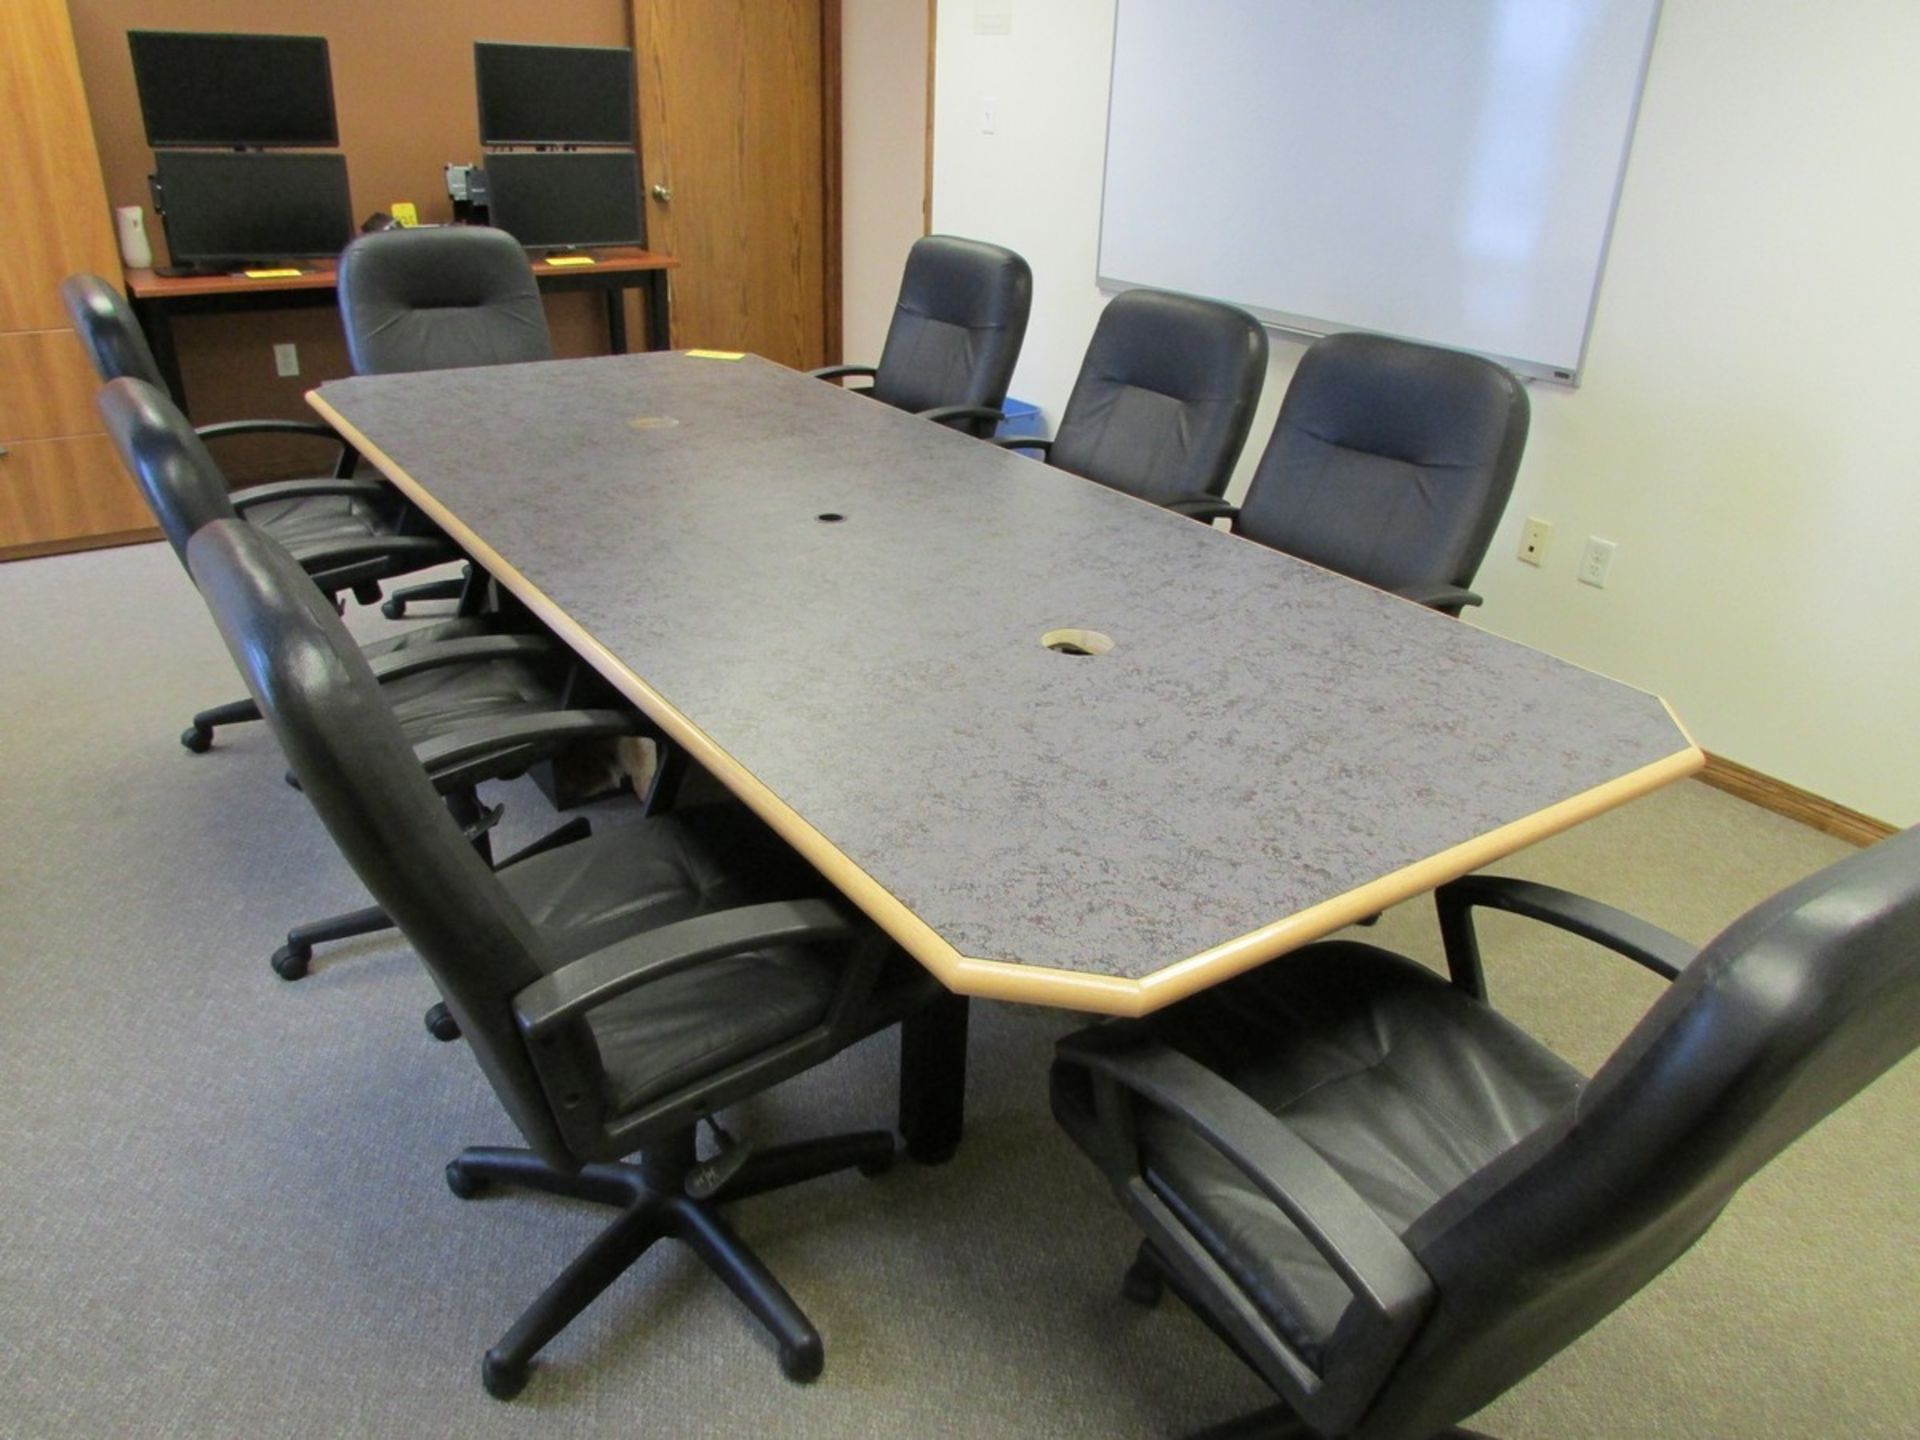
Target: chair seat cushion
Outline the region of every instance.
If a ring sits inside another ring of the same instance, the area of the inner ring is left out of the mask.
[[[296,553],[308,547],[334,542],[362,539],[392,533],[392,526],[380,507],[357,496],[305,496],[267,502],[247,508],[244,518]]]
[[[1363,943],[1329,942],[1305,949],[1166,1010],[1151,1022],[1157,1035],[1233,1083],[1314,1148],[1393,1229],[1402,1235],[1434,1202],[1575,1100],[1585,1077],[1491,1009],[1420,965]],[[1138,1133],[1146,1181],[1311,1364],[1317,1364],[1350,1296],[1346,1287],[1311,1244],[1234,1165],[1172,1116],[1144,1116]]]
[[[416,744],[481,721],[550,712],[559,709],[558,691],[534,667],[519,661],[493,660],[445,666],[398,678],[381,687],[410,742]]]
[[[501,871],[500,879],[540,934],[553,967],[642,932],[704,913],[819,888],[818,880],[743,809],[716,805],[615,828]],[[601,1054],[605,1103],[613,1114],[627,1113],[698,1078],[806,1031],[823,1019],[836,990],[839,967],[815,947],[773,947],[696,966],[647,984],[593,1011],[587,1019]]]

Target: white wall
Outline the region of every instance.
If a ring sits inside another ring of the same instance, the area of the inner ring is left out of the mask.
[[[893,311],[906,251],[924,232],[928,7],[924,0],[841,0],[842,35],[843,277],[843,356],[849,363],[876,363]]]
[[[1483,626],[1666,696],[1705,748],[1899,825],[1920,821],[1920,765],[1911,742],[1920,703],[1920,471],[1911,418],[1920,386],[1920,140],[1920,5],[1907,0],[1666,0],[1580,391],[1534,387],[1532,435],[1515,496],[1479,577]],[[977,0],[945,0],[937,17],[933,228],[1010,244],[1034,265],[1035,309],[1013,392],[1057,415],[1104,297],[1093,286],[1114,0],[1012,0],[1011,34],[976,34]],[[1258,452],[1300,348],[1276,337],[1268,386],[1235,494]],[[1577,554],[1588,533],[1619,543],[1609,588],[1600,592],[1574,581]],[[1514,560],[1520,522],[1534,514],[1556,527],[1542,570]],[[997,133],[981,134],[981,98],[993,97]],[[1169,216],[1168,224],[1205,224],[1205,216]]]

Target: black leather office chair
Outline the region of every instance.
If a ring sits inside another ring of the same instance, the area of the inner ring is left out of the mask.
[[[483,854],[492,858],[485,832],[499,813],[484,811],[472,789],[483,780],[510,778],[582,741],[633,733],[637,719],[623,707],[586,705],[600,691],[596,678],[582,675],[574,656],[518,611],[496,611],[426,626],[369,648],[367,658],[382,682],[382,697],[414,745],[440,744],[434,777]],[[142,381],[124,377],[103,388],[98,402],[108,433],[185,567],[187,540],[206,524],[235,519],[223,482],[197,435],[163,393]],[[270,961],[277,974],[291,980],[306,975],[314,945],[383,929],[392,923],[375,907],[294,927]],[[260,717],[249,699],[195,717],[194,728],[210,734],[213,715],[222,723]],[[535,843],[535,850],[586,835],[587,822],[577,819]],[[325,565],[339,558],[328,551],[307,551],[305,565]],[[318,596],[311,573],[302,568],[302,587]],[[458,763],[441,754],[457,737]],[[269,539],[290,566],[301,563]]]
[[[854,1165],[876,1173],[894,1156],[893,1135],[879,1131],[748,1153],[731,1144],[705,1163],[696,1159],[695,1126],[702,1118],[810,1067],[873,1031],[904,1019],[902,1113],[910,1151],[940,1159],[958,1139],[960,1067],[929,1067],[914,1083],[915,1025],[964,1034],[965,1009],[844,904],[820,898],[819,878],[741,808],[686,813],[615,829],[495,875],[479,862],[439,803],[340,621],[288,564],[243,526],[221,521],[193,537],[189,563],[234,657],[334,841],[419,952],[488,1079],[531,1150],[467,1149],[447,1167],[449,1187],[464,1199],[496,1180],[613,1205],[622,1211],[485,1356],[483,1383],[501,1399],[521,1389],[534,1354],[659,1237],[682,1239],[773,1334],[784,1370],[795,1379],[813,1378],[824,1361],[820,1337],[784,1290],[721,1218],[725,1203]]]
[[[371,375],[537,361],[552,359],[551,340],[541,295],[524,248],[506,232],[478,225],[420,229],[396,228],[364,235],[350,243],[340,257],[338,279],[339,308],[355,373]],[[388,618],[401,619],[410,603],[434,599],[457,599],[468,593],[474,576],[471,568],[464,579],[429,582],[392,593],[382,607]]]
[[[1507,369],[1476,356],[1376,335],[1346,332],[1319,339],[1304,353],[1286,394],[1271,438],[1240,507],[1201,499],[1172,506],[1200,519],[1231,518],[1238,534],[1452,614],[1481,600],[1469,587],[1510,497],[1527,438],[1530,412],[1526,390]]]
[[[1146,1237],[1127,1292],[1147,1300],[1168,1280],[1285,1402],[1267,1430],[1242,1422],[1218,1432],[1405,1440],[1447,1433],[1605,1317],[1691,1246],[1759,1167],[1920,1043],[1920,828],[1847,858],[1757,907],[1700,950],[1614,909],[1532,882],[1471,876],[1436,893],[1452,982],[1394,954],[1351,941],[1315,944],[1143,1021],[1096,1027],[1061,1042],[1052,1079],[1055,1115],[1106,1174]],[[1485,906],[1547,922],[1614,950],[1674,982],[1591,1080],[1498,1014],[1487,1001],[1470,910]]]
[[[354,373],[370,375],[537,361],[552,358],[550,335],[537,283],[523,247],[507,232],[477,225],[417,229],[395,228],[359,236],[341,252],[337,293]]]
[[[1102,313],[1052,441],[1011,438],[998,442],[1008,449],[1040,451],[1052,465],[1156,503],[1221,494],[1243,447],[1265,377],[1268,343],[1259,322],[1236,307],[1180,294],[1135,288],[1113,297]]]
[[[131,376],[110,381],[100,392],[96,401],[119,455],[184,568],[186,541],[202,526],[218,518],[245,519],[204,442],[159,387]],[[287,547],[317,586],[332,600],[349,590],[377,598],[379,581],[459,558],[459,552],[440,534],[405,535],[321,526],[315,534],[302,524],[266,530]],[[216,727],[260,718],[251,701],[236,701],[196,713],[180,740],[189,751],[203,752],[210,747]],[[371,481],[346,480],[294,482],[318,490],[327,486],[373,504]],[[421,633],[420,639],[451,638],[449,632],[432,629]]]
[[[382,575],[398,575],[449,559],[452,553],[431,525],[399,493],[379,479],[353,479],[358,457],[332,429],[317,422],[283,419],[235,420],[196,428],[202,443],[249,434],[286,434],[320,437],[340,448],[332,477],[257,484],[230,491],[229,502],[238,515],[295,549],[353,544],[371,556],[379,547],[359,543],[399,540],[384,550],[390,561],[379,568]],[[126,301],[108,282],[92,274],[75,274],[62,282],[59,292],[74,328],[103,384],[124,377],[141,380],[164,394],[166,387],[141,328]],[[378,581],[361,579],[350,588],[367,604],[380,598]]]
[[[959,237],[936,235],[919,238],[909,250],[895,312],[877,366],[837,365],[809,372],[822,379],[870,376],[873,384],[861,391],[882,402],[985,437],[994,431],[1021,348],[1031,306],[1032,276],[1027,261],[1010,249]]]

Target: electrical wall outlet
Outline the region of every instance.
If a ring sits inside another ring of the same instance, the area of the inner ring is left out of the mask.
[[[1606,588],[1611,565],[1617,549],[1616,543],[1596,536],[1589,536],[1581,559],[1578,576],[1582,583],[1598,588]]]
[[[1551,537],[1552,527],[1549,522],[1530,516],[1525,523],[1517,553],[1519,561],[1538,567],[1542,564]]]
[[[296,344],[289,342],[274,344],[273,349],[276,375],[283,378],[296,377],[300,374]]]

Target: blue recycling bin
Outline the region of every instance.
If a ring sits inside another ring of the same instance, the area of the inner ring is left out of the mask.
[[[1025,438],[1045,438],[1047,433],[1044,417],[1037,405],[1009,397],[1001,408],[1004,417],[997,427],[995,433],[996,438],[1020,437]]]

